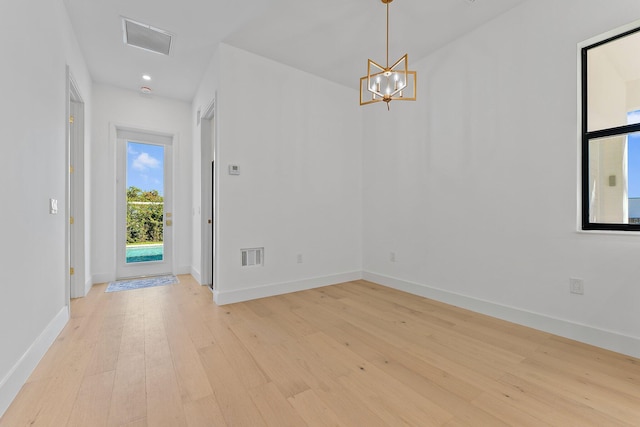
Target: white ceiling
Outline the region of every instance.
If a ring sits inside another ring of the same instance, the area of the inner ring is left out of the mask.
[[[217,45],[223,42],[353,88],[357,90],[360,76],[365,73],[368,57],[383,64],[385,60],[385,5],[379,0],[236,0],[64,0],[76,35],[94,81],[134,90],[144,85],[151,87],[156,95],[191,101]],[[501,14],[526,0],[399,0],[390,4],[390,60],[394,61],[405,53],[409,53],[409,65],[440,47]],[[123,42],[121,16],[174,33],[175,37],[171,55],[167,57],[127,46]],[[152,76],[152,82],[144,82],[140,76],[146,73]]]

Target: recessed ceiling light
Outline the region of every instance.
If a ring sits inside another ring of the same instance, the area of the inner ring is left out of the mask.
[[[143,86],[140,89],[141,93],[144,94],[150,94],[152,91],[151,87]]]
[[[146,81],[150,81],[151,79],[151,77],[149,75],[145,74],[141,76],[143,77],[142,78]]]

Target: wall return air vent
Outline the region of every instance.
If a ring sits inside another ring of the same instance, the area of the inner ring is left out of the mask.
[[[264,254],[264,248],[251,248],[247,249],[241,249],[241,265],[244,267],[259,266],[263,266]]]
[[[125,44],[152,52],[165,55],[169,55],[171,48],[173,35],[169,32],[138,22],[123,17],[123,36]]]

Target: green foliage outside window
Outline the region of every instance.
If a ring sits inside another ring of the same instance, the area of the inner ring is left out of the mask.
[[[127,244],[161,242],[163,241],[163,197],[159,194],[157,190],[145,191],[133,186],[127,189]]]

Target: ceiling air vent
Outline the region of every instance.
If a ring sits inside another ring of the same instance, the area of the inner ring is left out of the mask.
[[[149,51],[165,55],[169,55],[173,36],[169,32],[144,24],[125,18],[123,18],[123,35],[125,44]]]
[[[243,267],[256,266],[262,266],[264,257],[264,248],[252,248],[248,249],[241,249],[241,264]]]

